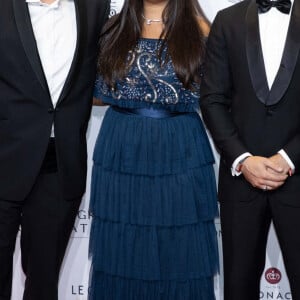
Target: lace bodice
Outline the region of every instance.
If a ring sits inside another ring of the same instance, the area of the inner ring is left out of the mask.
[[[109,104],[129,108],[137,108],[150,106],[161,107],[174,111],[179,111],[186,112],[198,110],[199,106],[199,87],[197,86],[193,92],[184,88],[182,84],[176,76],[171,59],[166,63],[161,63],[157,55],[157,52],[160,46],[161,41],[157,39],[151,39],[141,38],[138,43],[135,50],[130,53],[128,57],[129,63],[129,70],[125,79],[116,83],[115,89],[108,87],[101,77],[98,77],[95,88],[94,96]],[[162,61],[166,54],[166,47],[162,55]]]

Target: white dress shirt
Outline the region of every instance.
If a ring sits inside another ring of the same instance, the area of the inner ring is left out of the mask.
[[[260,37],[265,68],[268,85],[270,90],[279,69],[284,48],[289,25],[291,13],[287,14],[282,13],[277,9],[273,7],[268,12],[259,14],[259,23]],[[242,173],[235,171],[240,161],[252,154],[248,153],[244,153],[235,160],[232,166],[232,175],[237,176]],[[293,171],[296,168],[285,151],[282,148],[279,152],[287,162]],[[291,0],[292,4],[294,0]]]
[[[27,2],[32,25],[43,70],[46,78],[53,105],[55,107],[63,88],[71,66],[75,51],[77,39],[76,13],[74,0],[57,0],[50,4],[44,3],[39,0],[24,0]],[[52,128],[51,136],[54,136],[54,128]]]

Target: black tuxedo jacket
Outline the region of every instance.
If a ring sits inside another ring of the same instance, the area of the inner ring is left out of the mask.
[[[98,40],[101,28],[108,15],[109,9],[109,0],[74,0],[76,8],[77,32],[77,44],[71,68],[56,108],[53,107],[45,77],[41,64],[31,24],[29,13],[25,0],[1,0],[0,21],[0,199],[18,201],[24,199],[32,187],[39,172],[47,147],[53,122],[55,131],[59,176],[64,196],[69,199],[81,197],[85,190],[86,172],[86,131],[92,103],[92,93],[95,77]]]
[[[220,201],[234,199],[241,201],[248,201],[262,192],[250,186],[243,177],[232,177],[230,169],[233,162],[238,156],[245,152],[268,157],[276,153],[283,148],[296,166],[296,172],[279,190],[269,193],[273,197],[292,205],[300,206],[300,178],[299,174],[300,166],[300,60],[299,56],[300,42],[300,1],[296,0],[293,7],[288,33],[280,67],[272,87],[268,88],[260,40],[257,7],[255,0],[246,0],[218,13],[212,26],[207,46],[207,54],[204,78],[202,84],[202,93],[201,106],[204,119],[221,154],[219,185],[219,191]]]

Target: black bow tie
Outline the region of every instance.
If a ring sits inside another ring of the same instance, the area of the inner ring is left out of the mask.
[[[289,14],[291,7],[291,0],[279,0],[275,1],[265,0],[256,0],[257,6],[258,4],[258,9],[260,13],[264,13],[267,12],[273,7],[277,8],[280,12],[287,14]]]

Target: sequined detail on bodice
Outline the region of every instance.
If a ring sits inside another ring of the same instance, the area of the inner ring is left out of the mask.
[[[191,91],[185,88],[177,77],[171,60],[164,62],[166,55],[166,46],[163,50],[162,55],[162,63],[158,57],[158,51],[162,42],[157,39],[151,39],[141,38],[138,42],[135,50],[129,53],[128,59],[129,61],[129,70],[125,79],[117,82],[116,87],[113,89],[107,86],[100,76],[97,78],[94,96],[101,99],[106,103],[122,107],[133,108],[152,106],[159,108],[160,107],[174,111],[190,112],[198,110],[199,106],[199,87],[195,87],[195,91]]]

